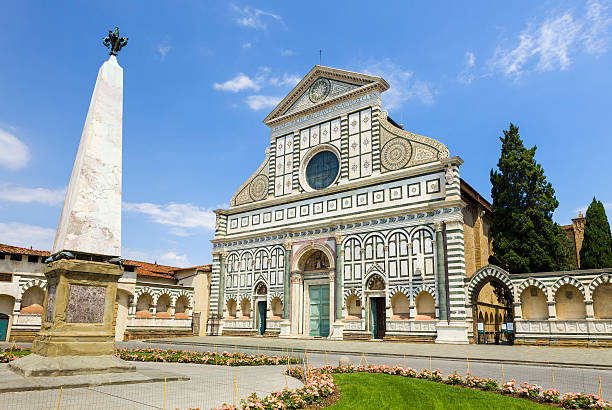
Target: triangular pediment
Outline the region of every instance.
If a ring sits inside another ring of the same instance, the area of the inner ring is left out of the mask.
[[[377,90],[382,92],[390,88],[385,80],[379,77],[317,65],[310,71],[263,121],[268,125],[300,113],[314,109],[323,108],[327,105],[331,105],[350,94],[355,94],[369,90]]]

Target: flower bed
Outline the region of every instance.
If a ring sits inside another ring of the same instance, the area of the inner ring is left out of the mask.
[[[0,354],[0,363],[7,363],[13,360],[15,360],[31,353],[31,351],[22,348],[18,346],[13,346],[11,347],[6,347]]]
[[[291,391],[274,392],[262,399],[253,394],[246,399],[242,399],[239,408],[244,410],[259,409],[297,409],[319,403],[326,397],[332,394],[337,388],[333,383],[333,374],[344,373],[357,373],[362,372],[393,375],[404,377],[418,378],[446,384],[500,393],[568,409],[612,409],[612,404],[592,394],[576,393],[565,393],[562,397],[557,390],[553,389],[542,391],[542,387],[534,384],[524,383],[517,387],[514,379],[504,383],[500,388],[496,379],[490,379],[474,377],[468,374],[464,377],[456,373],[451,374],[444,378],[439,368],[432,371],[425,369],[418,371],[414,369],[397,366],[370,366],[359,366],[310,368],[307,383],[304,387]],[[286,370],[288,375],[304,380],[304,368],[296,367]],[[225,404],[218,410],[230,410],[238,407]]]
[[[270,356],[262,354],[254,355],[250,355],[245,353],[219,352],[202,352],[196,351],[174,350],[170,349],[166,350],[149,348],[138,348],[133,350],[125,349],[117,349],[115,355],[123,360],[147,362],[166,362],[183,363],[206,364],[232,366],[247,366],[278,365],[295,364],[299,363],[298,357],[276,356]]]

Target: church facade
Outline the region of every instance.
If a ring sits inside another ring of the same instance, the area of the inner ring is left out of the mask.
[[[209,334],[260,334],[296,337],[407,339],[467,342],[471,331],[466,315],[466,262],[473,271],[487,264],[490,245],[488,235],[490,216],[487,203],[460,178],[461,157],[451,156],[447,147],[439,141],[403,130],[381,107],[381,94],[390,87],[382,78],[317,65],[263,121],[271,128],[270,146],[261,165],[232,197],[229,209],[216,211],[216,230],[214,239]]]

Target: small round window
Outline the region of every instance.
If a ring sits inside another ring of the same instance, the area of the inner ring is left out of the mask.
[[[313,157],[308,163],[306,167],[306,179],[311,188],[316,189],[322,189],[331,185],[337,177],[339,169],[339,162],[337,156],[330,151],[322,151],[313,156]]]

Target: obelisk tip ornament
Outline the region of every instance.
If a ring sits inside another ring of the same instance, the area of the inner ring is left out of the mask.
[[[111,50],[109,59],[100,67],[83,130],[52,251],[52,255],[61,255],[63,251],[78,257],[82,254],[99,255],[110,258],[121,256],[121,207],[122,185],[122,129],[123,107],[123,71],[117,61],[116,55],[127,43],[127,38],[119,37],[119,29],[115,28],[104,40],[104,45]]]
[[[116,26],[114,31],[110,30],[108,36],[104,38],[103,43],[106,47],[110,49],[109,55],[113,56],[117,56],[117,54],[122,48],[126,46],[128,42],[128,37],[119,37],[119,30]]]

